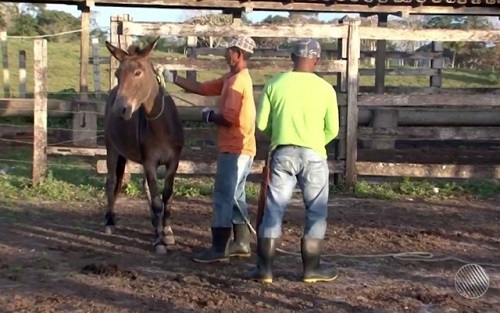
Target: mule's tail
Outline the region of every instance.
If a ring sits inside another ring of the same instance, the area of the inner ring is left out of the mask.
[[[127,161],[124,157],[120,155],[118,158],[116,168],[115,175],[116,173],[116,183],[114,192],[114,196],[117,197],[117,196],[120,191],[122,187],[123,183],[124,174]]]

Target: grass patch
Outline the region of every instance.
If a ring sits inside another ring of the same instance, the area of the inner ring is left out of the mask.
[[[36,186],[31,186],[31,165],[32,153],[30,148],[19,148],[2,152],[0,159],[0,198],[4,200],[29,199],[51,200],[60,201],[105,202],[105,176],[97,174],[94,166],[97,159],[68,156],[49,156],[47,176],[43,183]],[[196,177],[192,178],[176,177],[174,192],[174,197],[212,197],[214,181],[212,177]],[[144,196],[142,185],[142,175],[133,174],[130,182],[124,189],[124,195],[135,198]],[[247,187],[247,197],[251,200],[257,199],[259,190],[259,184],[248,182]],[[159,179],[160,189],[164,183],[163,179]]]
[[[402,200],[406,199],[421,200],[438,200],[472,198],[490,198],[500,193],[500,184],[495,182],[485,181],[451,182],[438,182],[426,180],[412,179],[405,177],[399,181],[393,182],[371,183],[363,181],[358,182],[354,190],[354,195],[360,197],[393,200]]]
[[[17,148],[2,153],[0,157],[0,197],[4,202],[23,199],[30,200],[41,200],[95,202],[105,203],[105,175],[97,175],[94,166],[96,159],[65,156],[49,156],[48,172],[45,181],[35,187],[31,186],[31,150],[27,148]],[[396,182],[369,183],[364,181],[358,182],[353,190],[347,190],[342,187],[331,185],[331,195],[353,195],[357,197],[396,200],[410,199],[433,200],[460,199],[473,197],[480,198],[486,198],[494,196],[500,193],[500,184],[486,181],[461,183],[453,182],[433,182],[426,180],[415,180],[405,178]],[[199,177],[176,177],[174,192],[174,197],[212,197],[214,182],[213,177]],[[123,196],[135,198],[144,196],[141,175],[132,175],[131,182],[125,187]],[[260,187],[259,183],[248,182],[246,188],[248,200],[254,201],[258,198]],[[163,180],[159,179],[159,185],[163,187]]]

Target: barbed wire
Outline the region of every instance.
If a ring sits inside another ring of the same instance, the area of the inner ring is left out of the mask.
[[[17,139],[0,138],[0,142],[4,142],[20,144],[25,145],[33,145],[34,141],[32,140],[25,140],[25,141]],[[47,143],[47,146],[55,146],[53,147],[61,146],[65,144],[70,144],[76,141],[73,139],[69,139],[71,140],[66,140],[60,141],[53,143]],[[102,138],[104,138],[104,135],[96,135],[98,136],[93,136],[83,139],[86,140],[96,140]],[[94,147],[89,147],[90,150]]]
[[[54,37],[67,35],[77,33],[84,32],[82,31],[87,30],[90,32],[94,30],[101,30],[110,29],[110,26],[104,26],[106,27],[87,28],[83,28],[67,31],[60,32],[52,34],[41,35],[27,36],[17,36],[7,35],[7,38],[14,39],[37,39]]]
[[[104,130],[96,130],[76,129],[57,127],[46,127],[47,131],[64,131],[79,132],[83,133],[86,132],[90,132],[94,133],[95,132],[100,133],[104,133]],[[19,125],[21,124],[14,124],[0,123],[0,128],[3,127],[22,128],[32,128],[34,124]],[[0,134],[2,133],[0,130]]]
[[[76,168],[81,169],[96,170],[96,166],[89,162],[89,163],[83,161],[79,164],[71,164],[56,162],[51,162],[47,161],[47,166],[58,168],[74,169]],[[32,161],[21,160],[2,158],[0,158],[0,162],[7,163],[12,163],[23,164],[32,166]],[[0,176],[1,178],[1,173]]]

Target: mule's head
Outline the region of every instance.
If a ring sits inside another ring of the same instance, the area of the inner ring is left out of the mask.
[[[117,95],[112,105],[112,109],[116,115],[125,120],[129,120],[134,112],[142,105],[152,105],[159,88],[154,69],[149,57],[160,37],[158,37],[142,49],[135,46],[130,46],[127,52],[121,49],[112,45],[107,41],[105,43],[107,48],[111,54],[121,63],[115,73],[118,80],[118,88]]]

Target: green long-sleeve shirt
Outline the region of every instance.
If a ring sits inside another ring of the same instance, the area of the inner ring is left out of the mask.
[[[289,71],[275,76],[265,85],[257,112],[257,128],[268,135],[271,139],[271,150],[280,145],[291,144],[310,148],[327,158],[325,146],[339,134],[339,119],[336,93],[334,89],[327,81],[313,73]]]

